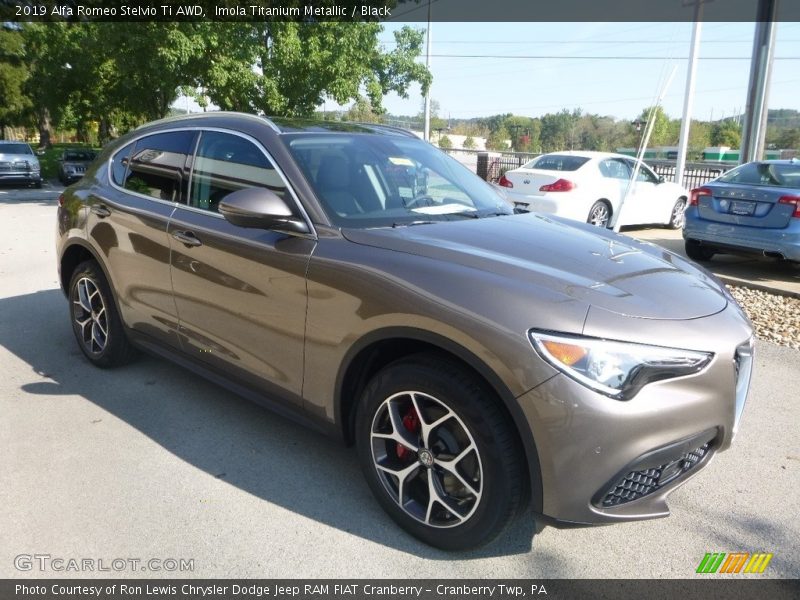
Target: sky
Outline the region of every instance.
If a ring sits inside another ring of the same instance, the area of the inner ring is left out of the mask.
[[[430,94],[441,106],[440,117],[467,118],[507,113],[535,117],[566,108],[631,120],[654,102],[674,67],[675,72],[662,104],[669,117],[678,118],[682,115],[693,23],[435,23],[431,26],[433,87]],[[692,118],[710,121],[742,113],[745,107],[755,23],[703,23]],[[777,23],[775,56],[768,107],[800,109],[800,22]],[[414,84],[406,100],[393,93],[384,99],[384,107],[394,115],[413,115],[419,113],[423,102],[418,85]],[[387,50],[394,47],[392,32],[403,24],[386,23],[380,38]],[[335,109],[337,105],[329,100],[324,108]],[[426,23],[410,23],[411,27],[424,28]]]

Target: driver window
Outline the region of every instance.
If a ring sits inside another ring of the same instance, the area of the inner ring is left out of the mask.
[[[248,140],[236,135],[213,131],[203,131],[195,157],[189,205],[196,208],[217,212],[220,201],[231,192],[246,188],[259,187],[267,188],[283,198],[286,189],[282,179],[261,150]]]

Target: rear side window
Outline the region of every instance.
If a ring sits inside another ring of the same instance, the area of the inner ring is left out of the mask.
[[[782,164],[754,162],[746,164],[736,168],[721,176],[718,181],[726,183],[736,183],[760,186],[772,186],[796,188],[800,186],[800,164],[786,163]]]
[[[589,158],[585,157],[566,155],[544,155],[531,160],[523,166],[526,168],[531,168],[555,171],[575,171],[589,161]]]
[[[129,158],[129,165],[124,184],[125,189],[165,201],[185,203],[188,195],[188,160],[192,153],[195,131],[178,131],[153,135],[142,138],[136,142]]]
[[[117,185],[121,187],[125,187],[125,176],[128,165],[129,159],[134,143],[131,143],[120,150],[113,156],[111,166],[111,173],[112,181]]]
[[[625,161],[618,159],[608,159],[599,163],[599,169],[604,177],[609,178],[627,180],[631,179],[631,169]]]
[[[285,184],[278,173],[262,151],[250,141],[239,136],[222,132],[204,131],[201,135],[194,163],[189,206],[217,212],[220,201],[233,191],[247,188],[260,187],[269,189],[283,198],[286,191]]]

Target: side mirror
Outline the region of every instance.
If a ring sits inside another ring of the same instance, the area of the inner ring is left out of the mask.
[[[264,188],[247,188],[230,193],[219,204],[218,209],[225,219],[234,225],[242,227],[267,229],[298,234],[305,234],[310,233],[308,225],[302,218],[298,218],[287,203],[272,191]]]

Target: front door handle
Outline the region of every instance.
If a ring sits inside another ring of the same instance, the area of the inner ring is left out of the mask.
[[[91,211],[102,219],[111,215],[111,211],[105,206],[101,204],[96,204],[91,206]]]
[[[203,244],[192,232],[188,231],[183,231],[177,230],[172,233],[172,237],[188,247],[199,246]]]

